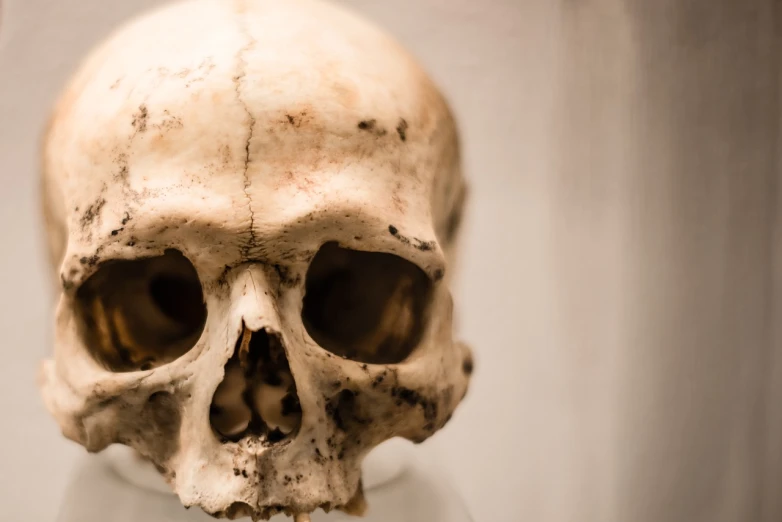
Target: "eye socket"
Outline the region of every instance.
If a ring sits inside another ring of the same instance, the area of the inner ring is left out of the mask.
[[[309,334],[320,346],[336,355],[360,362],[374,364],[391,364],[400,362],[407,358],[420,341],[426,324],[432,289],[431,281],[419,266],[392,254],[356,251],[340,247],[335,243],[327,243],[316,254],[307,272],[302,313],[303,322]]]
[[[77,312],[80,319],[82,334],[92,355],[109,370],[120,372],[151,369],[175,360],[189,351],[199,339],[206,321],[206,308],[199,278],[195,269],[188,259],[177,250],[169,250],[162,256],[140,259],[109,262],[104,265],[79,288],[76,296]]]

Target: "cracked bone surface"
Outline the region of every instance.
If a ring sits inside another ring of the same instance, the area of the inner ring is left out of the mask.
[[[465,194],[455,124],[444,98],[420,67],[397,43],[374,26],[331,4],[301,0],[196,1],[168,5],[126,24],[90,54],[65,89],[53,113],[43,152],[43,197],[50,251],[61,294],[56,314],[54,355],[42,364],[40,382],[45,403],[66,436],[97,452],[116,442],[129,446],[154,464],[185,506],[197,506],[216,517],[265,519],[280,512],[303,519],[320,507],[360,514],[366,509],[361,483],[361,461],[377,444],[397,436],[421,443],[445,425],[466,392],[473,364],[469,349],[453,339],[449,267],[453,261]]]

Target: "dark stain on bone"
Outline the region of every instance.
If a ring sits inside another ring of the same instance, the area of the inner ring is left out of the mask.
[[[420,406],[423,411],[424,417],[427,421],[432,422],[437,418],[438,408],[437,402],[426,398],[417,391],[401,386],[396,386],[391,389],[391,396],[395,398],[397,406],[401,406],[405,403],[411,406]]]
[[[413,247],[421,251],[431,251],[435,249],[436,243],[433,241],[426,241],[413,237],[414,238],[409,238],[401,234],[395,225],[389,225],[388,229],[390,234],[400,241],[402,243]]]
[[[434,279],[435,281],[439,281],[443,279],[445,273],[444,269],[437,269],[434,273]]]
[[[93,255],[89,257],[84,257],[80,258],[80,263],[87,266],[92,267],[96,266],[100,259],[101,258],[97,255]]]
[[[141,104],[138,109],[138,112],[133,115],[132,125],[136,131],[141,132],[145,132],[147,128],[148,114],[148,110],[146,104]]]
[[[408,124],[404,118],[400,118],[400,120],[396,128],[397,133],[401,141],[405,142],[407,138],[407,134]]]
[[[324,456],[322,454],[319,448],[315,448],[314,453],[315,451],[315,455],[314,459],[317,463],[322,464],[324,464],[326,460]]]
[[[304,124],[309,123],[312,119],[307,110],[301,110],[299,113],[286,113],[284,122],[296,128],[300,128]]]
[[[469,376],[473,373],[474,367],[474,363],[472,357],[468,355],[463,361],[462,368],[464,374]]]
[[[358,424],[364,425],[369,422],[360,416],[356,402],[357,393],[355,391],[344,389],[335,396],[328,400],[326,406],[326,412],[340,431],[347,432],[351,425]]]
[[[182,128],[184,125],[180,117],[172,116],[168,110],[163,111],[165,117],[161,122],[150,125],[154,128],[160,131],[168,131],[179,128]]]
[[[372,384],[371,383],[372,388],[376,388],[383,383],[386,377],[387,373],[387,371],[382,372],[384,373],[379,374],[373,379]]]
[[[283,265],[279,264],[274,264],[273,267],[279,278],[282,287],[292,288],[300,284],[301,280],[301,275],[299,274],[292,276],[289,268]]]
[[[123,152],[118,152],[114,162],[118,169],[116,174],[114,176],[114,180],[124,185],[128,185],[128,175],[129,171],[128,160],[128,155]]]
[[[128,222],[130,222],[132,218],[128,212],[125,212],[122,221],[121,219],[121,224],[122,226],[118,228],[111,231],[111,236],[116,236],[121,232],[123,231]]]
[[[89,206],[83,214],[80,219],[80,223],[82,228],[86,228],[90,225],[97,219],[99,219],[102,210],[106,203],[106,201],[103,197],[99,197],[94,203]]]
[[[397,228],[393,225],[389,225],[388,229],[390,234],[394,236],[395,237],[399,238],[399,232]]]
[[[430,251],[434,250],[435,246],[435,241],[426,241],[415,238],[413,238],[413,246],[421,251]]]
[[[378,136],[383,136],[387,134],[387,131],[383,128],[377,125],[377,119],[361,120],[357,125],[358,129],[365,131],[370,132]]]

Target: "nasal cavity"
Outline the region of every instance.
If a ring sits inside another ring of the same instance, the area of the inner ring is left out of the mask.
[[[244,327],[243,333],[237,342],[232,356],[226,364],[224,378],[215,392],[210,410],[210,422],[215,432],[223,441],[238,441],[246,437],[254,438],[264,443],[273,444],[295,436],[301,422],[301,409],[294,379],[279,334],[264,329],[252,331]]]

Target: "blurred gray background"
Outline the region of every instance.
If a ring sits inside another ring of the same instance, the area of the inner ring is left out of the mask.
[[[478,354],[473,391],[448,428],[421,448],[437,458],[479,522],[777,522],[782,519],[782,357],[778,321],[780,299],[779,130],[780,114],[780,6],[774,0],[486,0],[348,0],[349,4],[390,31],[417,55],[451,100],[461,125],[467,171],[472,187],[457,293],[459,329]],[[53,521],[74,464],[84,451],[63,440],[40,404],[35,385],[36,364],[48,353],[52,324],[50,286],[38,216],[37,169],[39,139],[50,105],[80,56],[127,16],[160,2],[149,0],[3,0],[0,16],[0,246],[0,405],[4,420],[0,438],[1,520]]]

